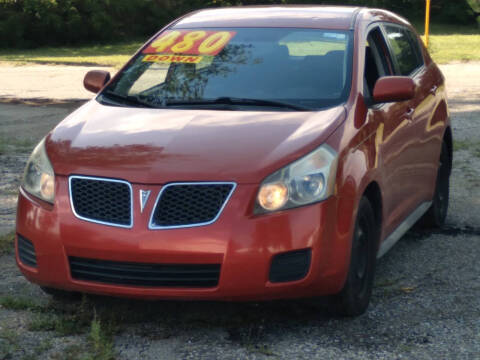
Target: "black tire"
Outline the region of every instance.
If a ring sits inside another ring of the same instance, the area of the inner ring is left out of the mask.
[[[377,236],[378,232],[376,228],[375,216],[371,205],[367,198],[363,197],[360,202],[357,215],[352,243],[352,249],[349,270],[346,282],[342,290],[335,297],[335,307],[338,315],[351,317],[363,314],[367,309],[370,301],[373,285],[376,262]]]
[[[46,293],[46,294],[51,296],[56,300],[62,301],[67,300],[78,300],[81,298],[81,294],[77,292],[74,292],[58,289],[47,287],[40,286],[41,290]]]
[[[424,228],[437,228],[441,227],[445,224],[449,203],[449,182],[451,170],[451,161],[447,146],[445,142],[443,142],[440,157],[440,162],[437,175],[435,191],[432,204],[428,211],[424,215],[421,220],[421,226]]]

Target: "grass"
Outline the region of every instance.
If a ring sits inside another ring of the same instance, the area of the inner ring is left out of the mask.
[[[146,39],[142,39],[138,41],[131,41],[123,43],[104,45],[94,45],[71,47],[48,47],[28,50],[20,49],[0,49],[0,61],[16,64],[36,63],[45,64],[90,65],[112,66],[119,69],[134,53]],[[480,28],[473,26],[462,26],[447,24],[436,24],[432,23],[430,29],[430,51],[436,63],[446,63],[454,61],[480,61]],[[420,34],[424,34],[424,25],[421,21],[414,24]]]
[[[480,28],[473,25],[444,24],[432,23],[430,25],[430,35],[435,36],[462,35],[480,35]],[[412,24],[415,28],[419,34],[424,34],[425,30],[425,25],[423,21],[412,21]]]
[[[3,235],[0,235],[0,256],[11,252],[12,251],[14,246],[15,232],[11,232]],[[1,303],[1,298],[0,300],[0,305]]]
[[[85,350],[84,346],[77,344],[73,344],[68,346],[60,353],[56,353],[51,356],[51,360],[87,360],[85,359],[86,357],[83,353]]]
[[[464,141],[460,141],[456,140],[458,141],[454,141],[453,148],[454,151],[462,150],[466,150],[470,147],[470,143],[468,141],[462,140]]]
[[[429,51],[435,62],[442,64],[457,61],[465,62],[468,61],[480,61],[480,34],[475,35],[438,35],[430,37]]]
[[[39,313],[41,314],[34,314],[28,325],[28,330],[33,331],[53,331],[55,330],[58,319],[56,316],[49,314],[45,314]]]
[[[142,42],[132,41],[124,43],[107,45],[94,45],[74,47],[47,47],[27,50],[21,49],[4,49],[0,50],[0,61],[3,61],[20,65],[27,63],[52,64],[83,65],[95,65],[110,66],[120,68],[135,52],[142,44]]]
[[[40,337],[50,340],[75,334],[75,344],[56,350],[50,349],[48,356],[53,360],[94,360],[112,360],[115,356],[113,339],[115,335],[120,333],[127,327],[135,329],[136,333],[150,341],[159,340],[184,334],[194,330],[225,328],[231,341],[244,349],[253,356],[257,354],[274,359],[281,356],[270,347],[265,336],[272,323],[272,319],[276,319],[279,313],[284,313],[288,318],[306,321],[311,320],[312,308],[304,306],[303,302],[293,307],[282,303],[268,304],[246,304],[239,306],[228,304],[221,305],[220,312],[217,305],[209,304],[193,304],[173,302],[144,302],[89,296],[84,296],[81,301],[60,301],[52,300],[48,303],[36,305],[22,298],[12,297],[0,299],[0,303],[10,309],[29,310],[26,330],[43,332]],[[13,358],[20,357],[19,351],[13,351],[10,344],[6,350]],[[48,343],[44,347],[48,349]]]
[[[470,151],[473,156],[480,158],[480,141],[464,140],[456,140],[458,141],[454,141],[453,147],[454,151],[465,150],[466,150]]]
[[[12,354],[19,350],[20,346],[18,344],[18,335],[15,331],[8,329],[0,329],[0,359],[8,359],[12,357]]]
[[[20,152],[27,153],[31,152],[38,141],[28,138],[8,137],[0,134],[0,155],[8,153],[16,153]]]
[[[36,311],[40,310],[40,306],[33,301],[32,298],[26,297],[4,296],[0,297],[0,305],[5,308],[11,310],[18,311],[23,310]]]
[[[102,328],[101,322],[95,317],[91,323],[89,336],[88,337],[89,343],[91,347],[91,358],[97,360],[114,360],[114,355],[113,342],[110,334]]]
[[[103,326],[101,321],[95,315],[89,324],[89,331],[87,337],[88,348],[76,348],[74,352],[83,355],[79,358],[86,360],[113,360],[114,356],[113,339],[112,341],[113,333],[111,328]],[[85,333],[86,327],[82,319],[79,323],[77,318],[73,318],[70,316],[66,316],[47,314],[36,314],[28,325],[28,330],[33,331],[55,331],[58,336],[66,336]],[[63,354],[63,358],[76,358],[67,354]],[[48,344],[44,344],[43,348],[48,348]],[[67,353],[71,351],[67,350]]]
[[[28,329],[31,331],[53,331],[59,336],[65,336],[76,335],[80,334],[85,333],[88,324],[84,321],[73,315],[67,314],[63,315],[59,315],[50,313],[39,313],[34,315],[28,325]]]
[[[48,339],[43,339],[45,340],[41,340],[34,348],[34,353],[37,354],[41,354],[49,350],[53,347],[52,341]]]
[[[135,324],[142,324],[137,330],[139,335],[150,340],[164,339],[197,329],[211,329],[226,326],[230,340],[236,343],[250,353],[255,353],[274,358],[279,356],[265,343],[265,333],[270,323],[268,319],[285,310],[284,305],[265,305],[260,312],[257,306],[247,304],[239,309],[226,303],[222,308],[227,312],[227,316],[221,311],[222,316],[216,315],[220,312],[212,309],[212,304],[194,305],[172,302],[137,302],[120,299],[108,299],[89,296],[84,296],[81,301],[60,301],[52,300],[47,304],[36,305],[33,301],[22,297],[0,297],[0,304],[11,310],[30,311],[25,330],[43,332],[42,336],[49,334],[48,339],[78,334],[77,339],[81,339],[83,347],[70,350],[66,348],[59,350],[58,353],[48,355],[53,359],[69,359],[73,360],[90,359],[111,360],[115,356],[113,339],[115,335],[123,331],[127,325],[136,328]],[[292,318],[302,316],[306,319],[311,317],[311,313],[302,306],[292,313]],[[261,313],[262,317],[257,316]]]
[[[448,24],[438,24],[432,23],[430,26],[429,51],[435,62],[442,64],[457,61],[480,61],[480,27],[470,26],[463,26]],[[419,34],[424,34],[425,23],[421,22],[413,24]],[[426,41],[424,36],[421,37]]]
[[[64,302],[52,301],[45,305],[37,305],[32,298],[9,296],[2,296],[0,300],[1,307],[15,311],[31,311],[31,316],[27,326],[28,331],[52,332],[55,336],[62,337],[74,335],[84,335],[86,340],[86,346],[81,347],[75,346],[65,349],[60,353],[55,354],[49,358],[80,360],[113,360],[115,356],[113,341],[113,336],[120,331],[116,321],[116,313],[108,306],[100,306],[100,310],[97,315],[96,304],[91,302],[87,296],[83,297],[81,302]],[[2,330],[0,334],[0,360],[6,356],[11,356],[19,350],[18,339],[13,331]],[[51,338],[38,343],[33,354],[23,354],[27,356],[44,353],[52,348]]]

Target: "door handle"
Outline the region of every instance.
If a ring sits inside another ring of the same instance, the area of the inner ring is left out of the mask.
[[[430,90],[430,92],[429,90],[430,94],[434,95],[435,96],[438,89],[438,86],[434,85]]]
[[[411,121],[412,119],[413,113],[414,115],[415,110],[414,108],[410,108],[406,111],[405,116],[406,118]]]

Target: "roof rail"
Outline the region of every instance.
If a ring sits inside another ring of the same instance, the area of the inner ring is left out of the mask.
[[[357,17],[361,10],[365,9],[365,7],[357,7],[354,11],[352,15],[350,26],[350,30],[354,30]]]

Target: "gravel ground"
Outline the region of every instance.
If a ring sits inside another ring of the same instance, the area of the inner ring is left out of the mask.
[[[0,77],[1,81],[0,94],[0,99],[29,99],[84,100],[93,98],[93,94],[83,88],[83,80],[85,73],[92,69],[109,71],[113,75],[117,71],[113,68],[107,67],[98,67],[55,65],[27,65],[13,66],[0,62]]]
[[[366,315],[353,319],[337,319],[329,316],[324,300],[258,303],[164,302],[148,302],[95,297],[59,302],[54,301],[24,279],[16,268],[12,254],[0,256],[0,359],[53,359],[108,358],[105,351],[99,351],[89,329],[91,319],[100,319],[106,334],[103,343],[112,348],[116,359],[373,359],[480,359],[480,261],[480,185],[480,63],[446,65],[442,67],[448,81],[449,101],[455,137],[457,141],[451,185],[451,205],[446,228],[435,232],[410,231],[378,264],[372,303]],[[0,137],[8,139],[6,148],[0,156],[0,234],[13,229],[15,213],[15,194],[24,164],[33,144],[78,104],[30,106],[19,104],[0,104]],[[77,326],[69,330],[69,322]],[[82,322],[85,317],[88,321],[87,326]]]

